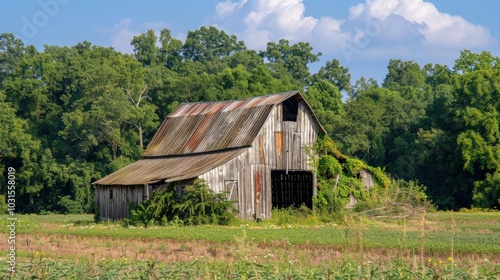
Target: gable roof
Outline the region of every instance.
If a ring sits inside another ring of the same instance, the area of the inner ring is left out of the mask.
[[[171,113],[166,118],[143,153],[143,157],[149,157],[166,156],[198,153],[229,149],[247,147],[251,145],[274,106],[292,97],[296,98],[305,103],[307,108],[313,113],[310,107],[298,91],[294,91],[231,101],[188,103],[181,104]]]
[[[290,98],[295,98],[304,104],[314,118],[320,129],[324,133],[324,129],[320,124],[309,105],[298,91],[293,91],[239,100],[211,102],[183,103],[167,116],[142,155],[142,159],[111,174],[93,183],[103,185],[127,185],[148,184],[163,181],[167,182],[196,177],[230,160],[245,151],[254,141],[274,106]]]

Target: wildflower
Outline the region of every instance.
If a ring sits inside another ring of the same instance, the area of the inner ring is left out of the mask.
[[[41,254],[37,251],[36,250],[35,257],[37,257]]]
[[[447,259],[450,261],[453,261],[453,258],[451,256]]]

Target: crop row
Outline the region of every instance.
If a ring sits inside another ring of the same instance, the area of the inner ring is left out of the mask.
[[[10,274],[5,268],[0,270],[0,279],[109,279],[418,279],[497,279],[500,275],[500,267],[476,267],[467,270],[459,268],[451,261],[444,263],[438,263],[430,261],[424,266],[396,261],[384,264],[373,262],[360,264],[347,260],[341,263],[332,263],[328,265],[316,266],[303,266],[291,262],[287,263],[268,263],[264,264],[243,261],[234,263],[211,262],[203,260],[195,260],[185,263],[175,263],[165,264],[153,261],[110,260],[73,262],[38,258],[34,258],[19,264],[14,274]]]

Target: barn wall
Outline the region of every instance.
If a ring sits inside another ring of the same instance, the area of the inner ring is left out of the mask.
[[[200,175],[199,178],[204,179],[213,190],[218,193],[226,191],[230,193],[232,190],[237,192],[237,194],[230,199],[238,199],[237,208],[240,212],[239,216],[244,219],[253,217],[253,192],[252,190],[253,186],[251,178],[251,173],[247,168],[251,166],[250,163],[249,152],[248,150],[237,156],[226,163],[205,173]]]
[[[267,218],[271,216],[272,204],[271,175],[271,170],[312,170],[311,163],[305,149],[306,146],[311,147],[316,143],[320,129],[313,117],[301,101],[299,103],[297,121],[283,121],[283,104],[276,105],[250,148],[251,167],[255,196],[255,207],[254,212],[257,218]]]
[[[101,220],[116,220],[125,218],[129,218],[129,210],[128,205],[133,202],[139,204],[150,196],[152,191],[150,186],[144,187],[143,185],[131,186],[127,186],[105,185],[107,186],[97,185],[96,188],[96,206],[98,207]],[[112,191],[112,199],[110,196],[110,191]]]
[[[296,122],[283,122],[283,113],[282,104],[276,105],[270,114],[252,145],[248,150],[237,157],[218,167],[199,176],[207,181],[208,185],[216,192],[228,191],[228,186],[237,182],[240,218],[246,219],[255,218],[266,218],[271,216],[272,205],[271,178],[271,170],[279,169],[284,170],[312,170],[308,157],[305,151],[305,146],[312,147],[316,142],[320,129],[313,117],[300,101],[299,108]]]

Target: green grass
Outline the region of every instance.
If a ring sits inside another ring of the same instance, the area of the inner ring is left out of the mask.
[[[41,215],[32,214],[28,215],[25,215],[35,222],[39,223],[43,223],[66,224],[70,223],[79,224],[89,224],[94,222],[94,215],[90,214],[81,214],[77,215],[71,214],[65,215],[59,214]]]
[[[31,235],[32,242],[37,243],[40,236],[47,244],[58,245],[61,239],[73,241],[64,244],[75,244],[88,237],[102,238],[91,242],[96,250],[113,250],[113,242],[132,243],[139,240],[151,245],[163,240],[179,241],[179,248],[193,246],[189,241],[198,240],[214,242],[216,248],[240,248],[241,252],[233,254],[234,259],[228,262],[193,258],[191,262],[162,263],[151,260],[130,259],[96,260],[87,255],[60,256],[55,252],[49,252],[50,258],[40,256],[38,251],[18,250],[18,270],[13,279],[39,278],[48,279],[141,279],[148,274],[149,278],[182,279],[387,279],[432,279],[436,277],[443,279],[497,279],[500,275],[500,267],[497,262],[500,254],[500,212],[436,212],[427,214],[424,219],[383,220],[371,219],[352,213],[347,215],[345,220],[336,224],[324,221],[324,217],[310,216],[299,218],[280,213],[273,218],[260,223],[241,221],[230,226],[211,226],[125,227],[119,222],[103,222],[95,224],[92,215],[16,215],[16,225],[17,241],[22,242],[24,233]],[[342,252],[342,259],[313,264],[304,248],[325,248]],[[0,214],[0,234],[8,233],[8,216]],[[272,260],[259,253],[260,247],[283,255]],[[143,253],[151,251],[153,246],[138,245],[136,252]],[[380,256],[370,260],[363,256],[365,249]],[[8,278],[7,267],[0,265],[0,279]],[[175,248],[161,248],[166,253],[178,247],[172,244]],[[300,259],[288,259],[289,253]],[[452,250],[457,261],[450,257]],[[0,255],[5,255],[7,251],[1,251]],[[247,259],[250,253],[254,259]],[[420,254],[423,249],[425,256]]]
[[[340,225],[328,224],[314,227],[298,225],[288,225],[282,227],[252,223],[248,227],[245,222],[239,227],[211,226],[176,227],[133,227],[125,228],[119,223],[105,223],[93,224],[91,215],[18,215],[17,232],[22,233],[54,234],[84,236],[95,236],[121,238],[171,239],[184,241],[193,240],[202,240],[220,242],[234,242],[236,237],[242,236],[244,230],[248,239],[258,242],[267,242],[287,240],[294,244],[312,244],[345,247],[363,244],[363,248],[418,249],[423,244],[425,250],[431,253],[446,253],[451,251],[452,236],[454,251],[464,253],[483,253],[500,254],[500,213],[496,212],[490,213],[454,213],[455,229],[451,230],[451,212],[438,212],[427,214],[426,223],[431,226],[423,230],[417,221],[406,221],[406,231],[402,223],[382,222],[364,219],[364,224]],[[0,216],[0,232],[6,232],[7,216]],[[44,223],[52,224],[52,227],[43,227]],[[424,238],[420,237],[424,233]]]

